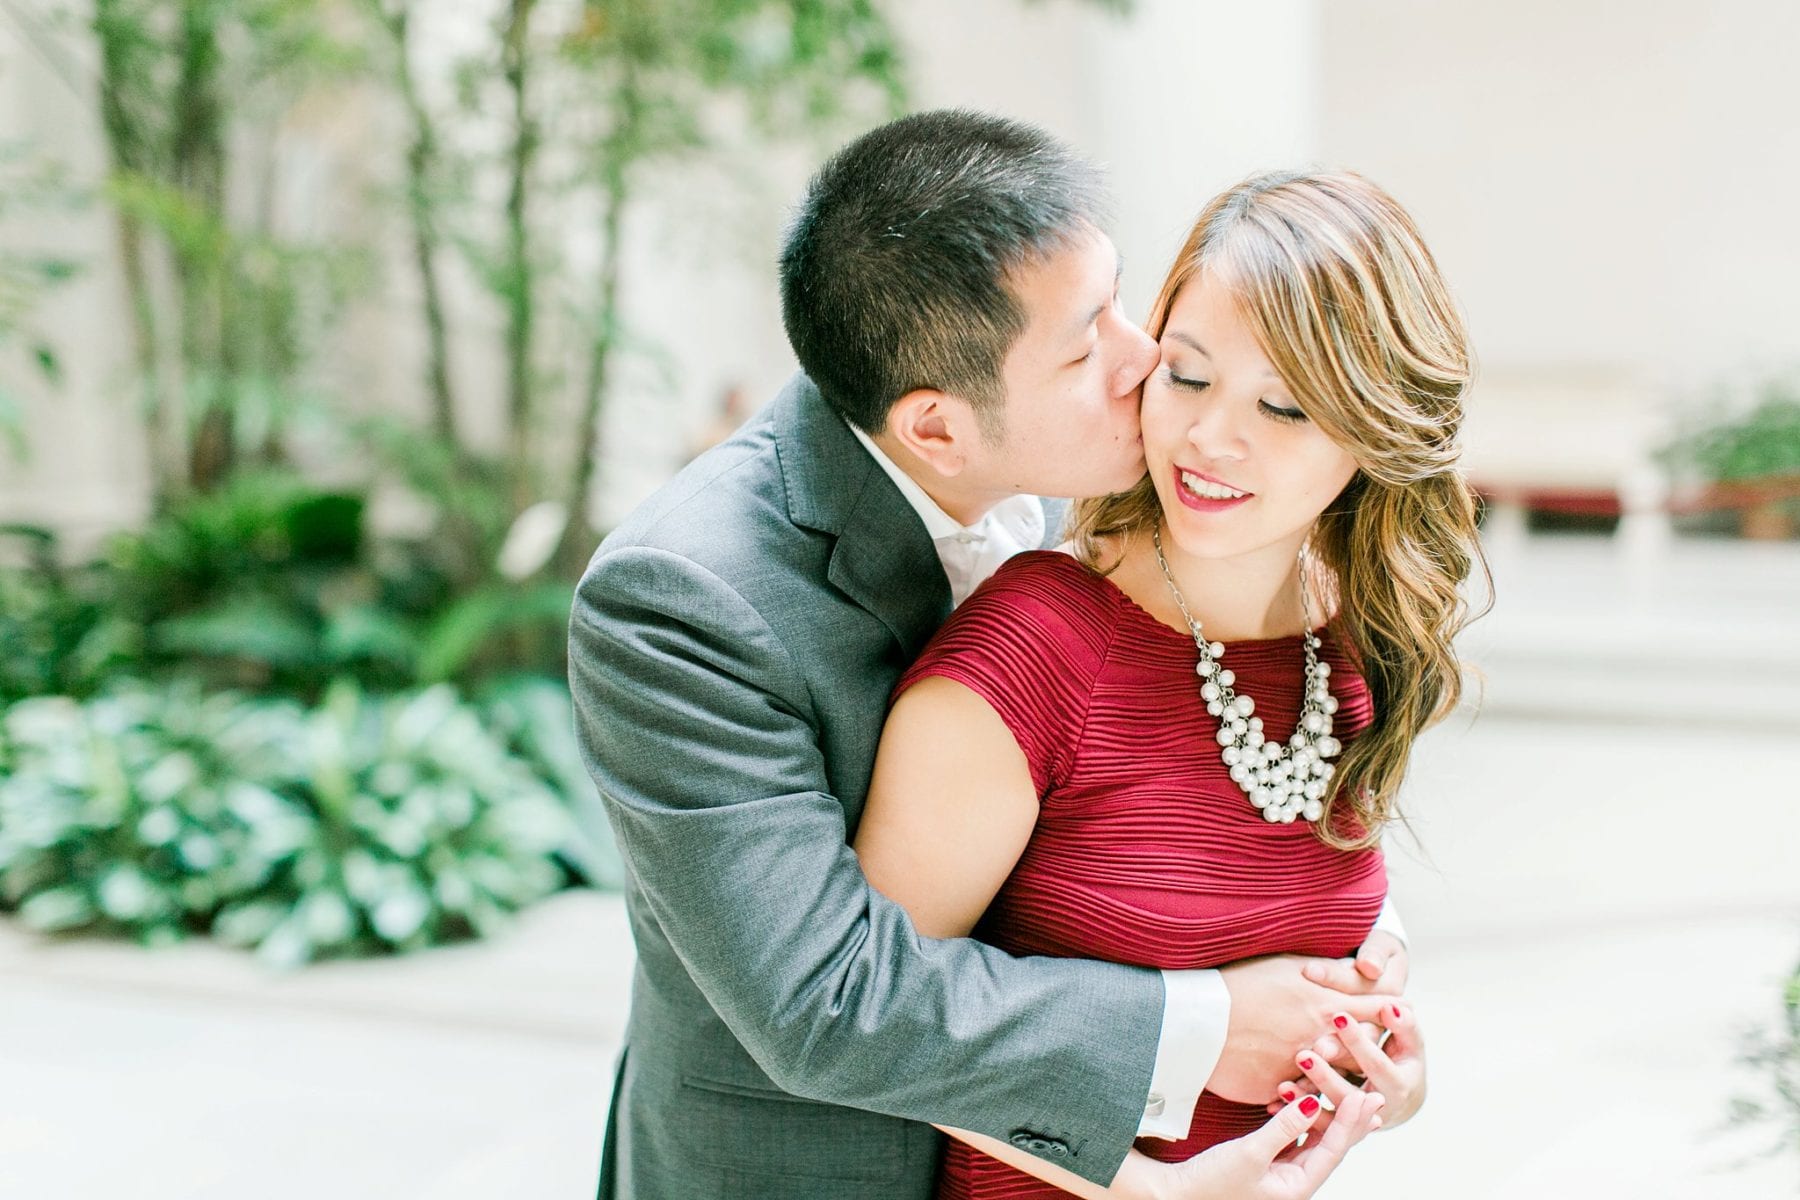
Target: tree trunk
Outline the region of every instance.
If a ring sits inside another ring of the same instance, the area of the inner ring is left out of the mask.
[[[183,7],[180,48],[180,73],[175,96],[175,123],[172,140],[172,179],[196,214],[211,227],[214,236],[198,246],[176,246],[176,274],[181,286],[182,349],[188,387],[201,391],[201,412],[189,451],[189,480],[198,491],[211,491],[229,475],[235,457],[230,393],[236,382],[226,370],[231,339],[225,335],[228,295],[219,245],[224,233],[224,144],[217,81],[220,53],[215,22],[220,9],[215,0],[187,0]]]
[[[598,444],[601,421],[609,391],[611,360],[620,320],[617,310],[622,258],[622,217],[629,198],[622,161],[610,163],[603,196],[602,229],[603,256],[598,275],[596,318],[598,326],[593,337],[583,395],[583,408],[576,435],[572,479],[567,492],[569,516],[553,561],[560,577],[571,579],[580,572],[598,540],[598,533],[588,515],[589,503],[601,451]]]
[[[407,207],[415,265],[420,278],[423,314],[427,335],[427,377],[434,431],[451,446],[461,449],[450,375],[446,316],[436,258],[440,240],[431,188],[438,161],[438,139],[435,126],[418,92],[409,57],[410,11],[405,0],[391,11],[383,11],[378,0],[374,6],[392,38],[397,84],[412,127],[407,156]]]
[[[162,359],[156,320],[157,304],[148,272],[142,222],[121,207],[115,207],[115,225],[132,321],[133,359],[138,382],[152,486],[153,510],[162,511],[181,492],[184,478],[162,386]],[[119,0],[96,0],[93,27],[100,58],[98,85],[102,122],[113,177],[143,177],[150,132],[137,126],[131,114],[128,91],[133,72],[126,40],[135,31],[130,18],[120,12]]]
[[[535,500],[532,435],[534,408],[532,357],[534,271],[528,234],[528,194],[539,135],[528,104],[529,23],[535,0],[510,0],[509,15],[504,31],[502,64],[512,103],[513,136],[509,154],[510,182],[506,205],[507,401],[508,425],[507,466],[513,513],[520,512]]]

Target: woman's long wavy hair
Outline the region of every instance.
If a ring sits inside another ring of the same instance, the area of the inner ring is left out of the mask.
[[[1458,469],[1464,398],[1473,372],[1464,321],[1411,217],[1385,191],[1355,173],[1281,173],[1252,176],[1216,198],[1202,211],[1157,297],[1146,330],[1159,339],[1178,291],[1202,273],[1226,287],[1298,405],[1358,466],[1354,478],[1318,520],[1309,540],[1314,591],[1337,609],[1337,628],[1359,663],[1373,700],[1374,723],[1347,745],[1316,830],[1325,842],[1346,849],[1373,844],[1386,822],[1399,816],[1396,800],[1415,738],[1458,704],[1463,682],[1452,640],[1473,616],[1459,586],[1478,568],[1487,576],[1477,537],[1475,496]],[[1149,476],[1129,492],[1083,501],[1071,516],[1078,555],[1098,567],[1102,538],[1123,540],[1154,528],[1162,513]]]

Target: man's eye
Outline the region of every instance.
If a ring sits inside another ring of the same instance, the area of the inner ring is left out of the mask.
[[[1303,410],[1285,408],[1269,404],[1267,401],[1259,401],[1259,406],[1266,416],[1276,420],[1288,423],[1299,423],[1308,419]]]
[[[1077,366],[1087,363],[1094,357],[1094,352],[1091,348],[1088,352],[1072,362],[1070,365]]]

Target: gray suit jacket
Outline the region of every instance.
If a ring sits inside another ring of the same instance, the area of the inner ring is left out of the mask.
[[[892,684],[949,611],[948,585],[925,530],[896,488],[802,376],[731,440],[697,459],[605,539],[580,582],[571,621],[570,670],[580,741],[627,866],[627,903],[639,958],[602,1170],[601,1195],[645,1199],[711,1197],[928,1197],[941,1141],[927,1120],[992,1134],[1096,1181],[1111,1179],[1142,1117],[1161,1021],[1162,979],[1153,971],[1080,960],[1017,959],[970,939],[922,940],[901,909],[868,886],[847,843],[858,823]]]

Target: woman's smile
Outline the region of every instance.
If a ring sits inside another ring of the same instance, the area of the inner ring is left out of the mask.
[[[1174,469],[1177,495],[1185,506],[1196,511],[1208,513],[1223,512],[1237,507],[1254,497],[1254,493],[1242,491],[1209,476],[1188,470],[1176,465]]]

